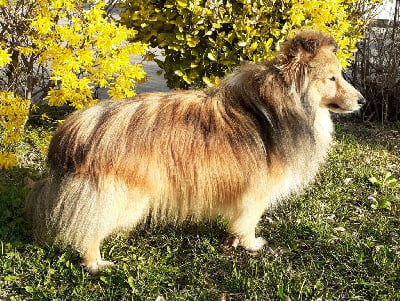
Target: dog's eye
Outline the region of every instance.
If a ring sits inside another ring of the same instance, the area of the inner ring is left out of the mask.
[[[329,78],[329,80],[334,81],[336,81],[336,78],[333,76]]]

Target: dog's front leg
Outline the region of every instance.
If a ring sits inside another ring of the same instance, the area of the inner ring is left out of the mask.
[[[248,251],[253,252],[261,250],[267,242],[263,237],[255,237],[255,230],[256,224],[250,222],[247,218],[243,220],[236,220],[229,228],[229,233],[233,235],[227,242],[230,246],[236,247],[239,245],[243,247]],[[246,223],[247,220],[247,226],[242,223]]]
[[[230,217],[229,222],[229,226],[228,230],[231,235],[233,235],[233,239],[229,240],[229,244],[234,247],[240,245],[247,250],[252,252],[261,250],[266,243],[266,240],[262,237],[255,237],[255,230],[258,222],[263,212],[264,207],[261,202],[251,202],[247,203],[244,203],[242,208],[239,209],[237,213]]]
[[[106,261],[102,260],[100,250],[100,245],[101,241],[98,239],[94,239],[85,252],[84,251],[83,258],[83,264],[90,274],[95,275],[106,269],[108,267],[113,267],[115,263],[108,261]]]

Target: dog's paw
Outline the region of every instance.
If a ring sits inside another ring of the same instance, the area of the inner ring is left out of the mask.
[[[237,237],[233,235],[230,235],[224,242],[224,247],[229,248],[236,248],[238,247],[240,243],[240,239]]]
[[[237,237],[233,235],[230,235],[230,236],[226,238],[223,244],[222,251],[223,249],[224,254],[229,256],[234,254],[236,250],[240,243],[240,239]]]
[[[267,242],[263,237],[258,237],[258,239],[257,237],[254,245],[252,249],[255,251],[258,251],[262,249]]]
[[[263,247],[267,242],[263,237],[257,237],[256,239],[255,237],[254,243],[252,245],[248,245],[244,246],[245,249],[250,252],[256,252],[262,249]]]
[[[89,273],[93,275],[97,275],[108,268],[112,268],[114,267],[114,263],[113,262],[100,260],[86,265],[85,268]]]

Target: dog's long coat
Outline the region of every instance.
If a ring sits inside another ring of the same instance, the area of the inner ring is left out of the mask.
[[[332,128],[329,111],[346,112],[358,109],[363,100],[359,92],[343,79],[339,63],[334,53],[337,44],[330,36],[317,31],[304,31],[284,44],[273,60],[259,64],[247,64],[225,79],[221,85],[211,89],[142,94],[131,99],[101,103],[75,113],[64,122],[55,134],[49,149],[48,161],[51,169],[51,176],[35,186],[26,204],[32,222],[35,235],[38,239],[54,239],[74,246],[83,253],[84,264],[94,273],[111,263],[101,260],[99,249],[101,241],[114,232],[131,229],[150,214],[153,221],[168,220],[180,221],[188,217],[197,219],[221,216],[229,222],[229,232],[238,238],[241,245],[250,250],[259,250],[265,242],[263,238],[255,238],[255,227],[264,210],[292,191],[296,190],[313,178],[330,145]]]

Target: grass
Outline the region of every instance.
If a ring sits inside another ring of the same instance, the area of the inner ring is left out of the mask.
[[[0,300],[155,300],[159,295],[168,300],[400,300],[400,186],[398,182],[400,175],[400,123],[385,126],[337,124],[336,141],[328,160],[314,183],[301,195],[294,196],[275,210],[266,213],[259,224],[258,233],[267,238],[269,244],[259,255],[251,255],[240,249],[231,254],[222,251],[221,244],[225,237],[226,226],[223,221],[199,224],[187,223],[177,226],[156,227],[151,229],[141,226],[129,236],[117,236],[103,243],[102,251],[104,258],[117,262],[116,268],[97,277],[91,276],[81,267],[79,253],[67,247],[39,246],[33,241],[23,217],[22,206],[30,179],[38,179],[46,174],[44,155],[51,130],[39,125],[31,127],[17,149],[23,163],[15,170],[0,170]]]

